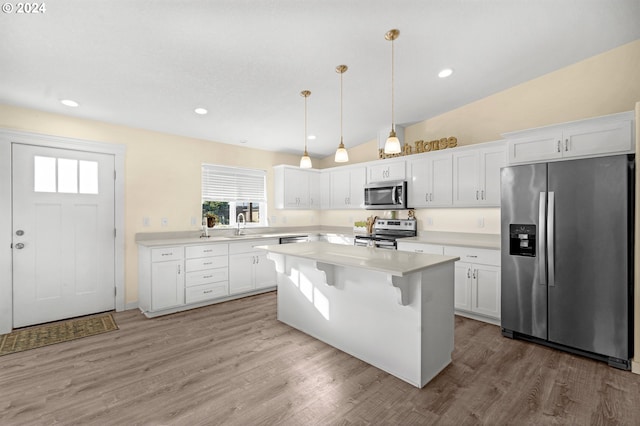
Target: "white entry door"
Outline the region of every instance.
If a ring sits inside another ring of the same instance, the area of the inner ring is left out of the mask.
[[[115,291],[114,180],[114,155],[29,145],[12,144],[13,288],[13,328],[100,312],[114,310]]]

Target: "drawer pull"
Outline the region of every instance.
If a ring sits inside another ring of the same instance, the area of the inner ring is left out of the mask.
[[[213,263],[211,262],[203,262],[203,265],[210,265]]]
[[[214,277],[211,275],[207,275],[203,276],[203,279],[208,279]]]
[[[476,258],[479,256],[475,255],[466,255],[466,257],[471,258]]]
[[[425,252],[421,249],[415,249],[415,252],[418,253],[422,253]]]
[[[211,290],[207,290],[203,291],[203,294],[211,293],[214,291],[210,289]]]
[[[170,256],[173,254],[170,252],[168,253],[161,253],[161,256]]]

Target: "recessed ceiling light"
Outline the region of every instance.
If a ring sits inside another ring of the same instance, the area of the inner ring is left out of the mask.
[[[200,108],[196,108],[194,111],[196,114],[203,115],[207,114],[207,109],[199,107]]]
[[[80,105],[75,101],[67,99],[63,99],[65,100],[60,100],[61,103],[66,106],[71,107],[77,107]]]
[[[315,140],[316,138],[316,136],[314,135],[308,135],[307,139],[310,140]]]
[[[450,76],[453,74],[453,70],[450,68],[445,68],[438,73],[438,77],[443,78],[445,78]]]

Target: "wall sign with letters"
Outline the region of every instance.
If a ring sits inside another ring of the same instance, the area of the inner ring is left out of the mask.
[[[379,159],[393,158],[410,155],[456,147],[457,145],[457,138],[452,136],[447,138],[442,138],[438,140],[426,141],[422,140],[414,141],[413,145],[406,143],[404,144],[402,152],[397,154],[385,154],[383,148],[379,149]]]

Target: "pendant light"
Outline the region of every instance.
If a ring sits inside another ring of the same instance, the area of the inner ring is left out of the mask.
[[[311,91],[305,90],[299,94],[305,98],[304,121],[304,151],[303,155],[300,160],[300,168],[312,168],[312,163],[307,151],[307,98],[311,95]]]
[[[348,162],[349,160],[348,153],[344,146],[343,139],[343,89],[342,76],[349,68],[345,65],[338,65],[336,68],[336,72],[340,74],[340,143],[338,148],[336,151],[334,161],[339,163]]]
[[[384,150],[384,154],[396,154],[401,152],[400,142],[396,135],[395,129],[394,112],[394,42],[399,35],[399,30],[395,29],[391,29],[385,35],[385,39],[391,42],[392,49],[391,52],[391,118],[392,116],[391,125],[391,130],[388,138],[385,143]]]

